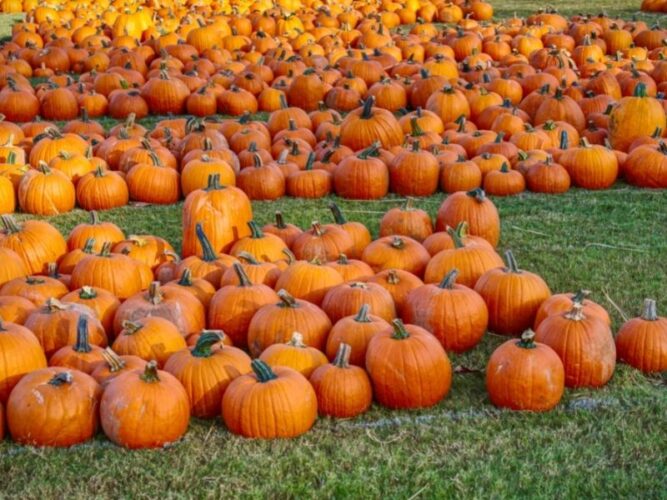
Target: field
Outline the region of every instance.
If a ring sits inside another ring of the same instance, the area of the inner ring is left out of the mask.
[[[558,409],[544,415],[497,411],[488,401],[484,385],[484,367],[492,350],[507,339],[488,334],[481,345],[466,355],[450,357],[457,370],[451,392],[442,404],[424,411],[389,412],[377,407],[357,419],[342,421],[319,419],[312,431],[297,440],[265,442],[246,440],[227,433],[220,421],[193,421],[184,440],[162,451],[127,452],[102,437],[67,451],[19,447],[6,440],[0,444],[0,497],[90,497],[91,492],[103,497],[189,496],[431,498],[448,496],[483,497],[623,497],[664,498],[667,490],[667,377],[647,377],[624,365],[619,365],[611,382],[601,390],[568,390]],[[540,273],[555,292],[586,288],[593,291],[593,298],[611,311],[616,331],[624,319],[638,314],[644,297],[653,297],[667,314],[667,191],[638,190],[621,183],[611,190],[596,193],[574,189],[561,196],[525,194],[505,199],[494,199],[502,218],[501,250],[512,249],[522,268]],[[181,205],[166,207],[129,207],[106,212],[101,217],[115,222],[129,234],[151,233],[168,239],[178,250],[180,242]],[[288,221],[306,227],[314,220],[329,221],[326,200],[304,201],[285,198],[277,203],[254,203],[255,217],[261,224],[271,221],[275,210],[282,210]],[[369,203],[337,201],[351,219],[365,222],[376,235],[381,213],[401,203],[400,197]],[[544,5],[536,1],[493,2],[498,16],[525,15]],[[630,18],[639,3],[602,1],[586,5],[587,9]],[[50,219],[64,233],[88,217],[87,213],[80,210]],[[443,195],[415,200],[415,205],[435,215]],[[579,13],[581,3],[555,2],[562,13]]]

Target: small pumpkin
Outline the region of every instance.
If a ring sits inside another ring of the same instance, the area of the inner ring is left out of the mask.
[[[89,343],[88,318],[83,315],[78,318],[76,343],[70,346],[65,346],[56,351],[49,360],[49,366],[57,366],[79,370],[84,373],[91,374],[95,365],[103,360],[102,354],[103,348]]]
[[[447,197],[438,210],[436,222],[436,231],[444,231],[447,226],[455,227],[461,222],[467,222],[469,233],[476,236],[480,236],[487,240],[492,246],[497,247],[500,234],[500,221],[497,209],[493,203],[486,196],[482,189],[476,189],[469,192],[457,192]]]
[[[354,365],[364,367],[366,351],[368,343],[373,336],[380,331],[387,329],[390,325],[387,321],[380,317],[369,314],[370,307],[366,303],[359,308],[357,313],[340,319],[335,323],[329,334],[327,339],[326,350],[327,357],[332,361],[343,343],[351,346],[351,353],[348,361]]]
[[[147,317],[133,321],[123,321],[122,327],[112,345],[113,350],[120,355],[134,355],[147,361],[156,360],[159,366],[163,366],[172,354],[186,347],[186,341],[174,324],[161,317]]]
[[[303,336],[298,332],[294,332],[289,342],[282,344],[275,344],[271,345],[264,350],[258,358],[272,367],[285,366],[293,369],[302,374],[304,377],[309,378],[313,371],[318,367],[327,363],[327,358],[323,352],[313,347],[309,347],[303,343]]]
[[[658,316],[654,299],[645,299],[642,315],[629,320],[622,325],[616,337],[616,346],[619,358],[634,367],[646,373],[659,373],[667,370],[667,318]]]

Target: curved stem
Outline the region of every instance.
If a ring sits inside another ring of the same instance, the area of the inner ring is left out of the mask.
[[[144,382],[151,383],[155,383],[161,381],[158,374],[157,363],[155,360],[150,360],[147,364],[143,373],[140,377]]]
[[[277,293],[281,301],[278,305],[281,307],[289,307],[291,308],[298,307],[298,303],[297,303],[295,298],[285,290],[281,288]]]
[[[73,377],[71,371],[64,371],[56,374],[47,384],[57,387],[61,386],[65,384],[71,384],[73,381]]]
[[[456,279],[459,273],[458,269],[451,269],[445,276],[438,286],[442,289],[447,289],[451,290],[456,283]]]
[[[233,268],[239,280],[239,286],[244,287],[248,287],[254,285],[250,279],[244,269],[242,265],[238,263],[234,263]]]
[[[250,229],[251,233],[251,238],[254,239],[260,239],[264,237],[264,233],[262,231],[261,227],[253,220],[247,223]]]
[[[256,359],[251,361],[251,367],[259,382],[264,383],[272,380],[277,379],[277,376],[268,364],[263,361],[259,359]]]
[[[520,273],[521,271],[518,266],[517,262],[511,250],[507,250],[505,253],[505,257],[507,266],[507,270],[511,273]]]
[[[108,366],[110,372],[114,373],[122,370],[126,365],[125,361],[112,350],[111,347],[108,347],[103,350],[101,354]]]
[[[375,98],[374,96],[370,96],[364,101],[360,118],[365,120],[369,119],[373,116],[372,111],[373,106],[375,102]]]
[[[189,268],[185,268],[182,273],[181,277],[177,283],[178,285],[186,287],[190,287],[193,286],[192,274],[192,270]]]
[[[194,347],[190,353],[195,357],[200,357],[204,358],[209,357],[213,354],[212,349],[213,345],[221,341],[225,334],[220,330],[203,330]]]
[[[332,363],[335,366],[339,368],[349,368],[349,361],[351,353],[351,346],[345,343],[341,343],[338,348],[335,358]]]
[[[354,318],[355,323],[356,322],[365,323],[370,323],[371,321],[369,317],[370,306],[367,304],[363,304]]]
[[[347,221],[342,212],[340,208],[335,202],[331,202],[328,207],[331,211],[333,215],[336,224],[341,225],[345,224]]]
[[[77,333],[76,342],[74,346],[74,351],[83,353],[87,353],[93,351],[89,342],[89,337],[88,320],[85,315],[81,315],[78,320],[77,327]]]
[[[248,252],[241,252],[236,256],[239,258],[247,262],[252,265],[259,265],[260,263],[253,255]]]
[[[391,338],[399,340],[405,339],[410,337],[409,333],[405,327],[404,323],[400,319],[396,319],[392,321],[393,333]]]
[[[213,262],[217,259],[217,255],[204,231],[201,223],[196,223],[196,235],[199,241],[202,248],[202,259],[206,262]]]

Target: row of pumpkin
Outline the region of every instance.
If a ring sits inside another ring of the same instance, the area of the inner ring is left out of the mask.
[[[657,317],[655,301],[647,300],[643,314],[623,325],[614,341],[607,312],[583,293],[552,295],[542,277],[519,268],[511,252],[507,252],[505,266],[494,250],[499,238],[499,218],[493,203],[480,192],[452,194],[440,206],[435,233],[414,231],[431,219],[419,209],[393,209],[382,218],[383,236],[373,242],[365,225],[345,220],[338,207],[332,207],[337,221],[305,231],[280,219],[261,228],[250,220],[247,236],[239,236],[224,244],[206,217],[229,201],[203,189],[198,195],[202,213],[186,205],[186,217],[200,216],[194,230],[200,246],[178,258],[165,240],[150,236],[126,238],[116,225],[96,220],[77,226],[66,240],[44,221],[17,222],[5,215],[0,247],[3,261],[0,296],[1,393],[10,433],[18,443],[67,446],[92,438],[99,422],[111,441],[132,448],[160,446],[178,439],[186,432],[190,415],[205,418],[221,416],[232,433],[263,438],[296,436],[308,430],[320,414],[351,418],[369,409],[372,399],[389,408],[417,408],[435,405],[448,394],[453,376],[447,353],[469,351],[487,331],[523,338],[508,340],[491,356],[486,374],[490,400],[499,407],[538,411],[549,410],[559,403],[565,387],[598,387],[607,383],[614,371],[617,356],[647,373],[667,370],[667,319]],[[223,212],[220,218],[237,236],[240,222]],[[71,275],[57,273],[71,265]]]

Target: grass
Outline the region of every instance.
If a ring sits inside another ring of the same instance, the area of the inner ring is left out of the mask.
[[[664,376],[648,377],[621,364],[605,389],[569,391],[555,411],[539,415],[498,411],[487,401],[483,370],[491,351],[507,339],[488,334],[480,346],[468,354],[452,357],[453,365],[467,368],[456,374],[450,394],[442,403],[428,410],[391,412],[375,406],[365,415],[345,422],[320,418],[311,432],[295,440],[268,442],[247,440],[230,435],[220,421],[193,421],[184,440],[162,451],[127,452],[111,444],[102,436],[67,451],[14,446],[8,439],[0,445],[0,495],[29,497],[90,497],[91,491],[102,497],[148,497],[163,492],[172,496],[325,497],[528,497],[625,497],[664,498],[667,490],[667,439],[664,426],[667,395]],[[655,297],[666,309],[667,191],[636,190],[620,183],[615,189],[597,193],[575,190],[561,196],[524,195],[495,200],[502,217],[501,249],[512,248],[522,268],[540,273],[555,292],[587,287],[595,293],[592,297],[610,309],[616,331],[624,318],[610,303],[611,299],[626,316],[636,315],[644,297]],[[181,205],[169,207],[126,207],[101,214],[103,219],[116,221],[128,234],[152,233],[167,238],[177,249],[180,245]],[[271,203],[254,203],[255,218],[262,224],[272,219],[274,210],[281,209],[290,221],[306,227],[312,220],[329,220],[326,200],[310,201],[286,199]],[[350,219],[364,221],[376,235],[381,214],[402,201],[392,196],[384,201],[363,203],[337,200]],[[522,0],[495,4],[498,16],[523,15],[545,5]],[[629,18],[639,2],[621,3],[601,0],[594,9]],[[83,210],[48,219],[65,232],[88,217]],[[416,205],[435,215],[443,195],[417,200]],[[576,2],[555,2],[562,12],[570,14],[581,10]],[[6,25],[5,18],[0,18],[0,37]]]

